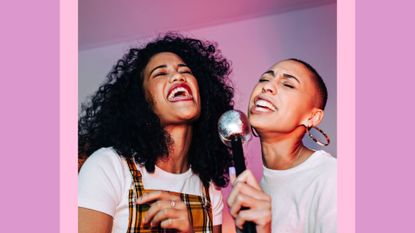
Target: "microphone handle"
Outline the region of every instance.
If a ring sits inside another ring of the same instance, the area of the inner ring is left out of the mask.
[[[246,170],[245,160],[243,150],[241,138],[237,136],[233,136],[231,142],[233,156],[233,160],[236,173],[236,176],[238,176],[245,170]]]
[[[243,150],[241,138],[236,136],[232,138],[231,142],[233,155],[233,159],[236,173],[237,177],[238,176],[245,170],[246,170],[245,160]],[[256,233],[256,227],[254,223],[252,222],[246,222],[243,226],[243,232],[246,233]],[[243,207],[242,206],[241,210],[245,210],[249,208]]]
[[[243,226],[243,233],[256,233],[256,224],[255,226],[254,222],[245,222]]]

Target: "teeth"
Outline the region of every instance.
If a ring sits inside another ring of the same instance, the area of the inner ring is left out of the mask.
[[[261,100],[257,100],[255,103],[256,106],[259,107],[267,108],[273,111],[276,111],[276,109],[270,102],[263,100],[259,99]]]
[[[185,97],[189,97],[190,95],[188,91],[186,91],[188,90],[182,87],[177,87],[179,88],[176,88],[172,91],[171,92],[169,96],[168,95],[168,100],[171,101],[175,99],[175,94],[177,94],[179,92],[184,92],[185,94],[184,98]]]

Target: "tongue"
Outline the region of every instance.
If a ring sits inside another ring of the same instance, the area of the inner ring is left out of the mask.
[[[180,91],[176,93],[175,93],[174,97],[186,96],[186,93],[184,91]]]

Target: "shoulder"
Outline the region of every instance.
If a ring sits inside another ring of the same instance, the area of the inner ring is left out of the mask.
[[[113,167],[117,165],[121,165],[122,163],[122,159],[120,155],[111,147],[107,147],[105,148],[101,148],[96,151],[89,156],[81,169],[81,172],[84,167],[97,166]]]
[[[126,172],[125,171],[127,166],[123,158],[111,147],[101,148],[96,151],[89,156],[81,168],[79,172],[79,178],[82,179],[88,176],[98,176],[103,178],[106,177],[110,179],[117,177],[120,179],[124,178]]]
[[[325,188],[332,189],[336,189],[337,181],[337,159],[327,152],[322,150],[315,152],[318,157],[318,163],[316,171],[318,171],[319,182],[323,183],[325,187]]]
[[[121,158],[119,154],[111,147],[104,147],[97,150],[88,157],[89,160],[99,161],[103,162],[108,161],[119,160],[117,159]]]
[[[315,156],[319,157],[318,158],[318,166],[324,170],[327,170],[327,172],[334,173],[338,172],[337,171],[337,159],[329,153],[323,150],[320,150],[315,152]]]
[[[116,213],[116,209],[125,195],[123,195],[129,187],[129,183],[128,179],[130,179],[123,163],[123,159],[111,148],[101,148],[88,157],[81,169],[78,176],[78,206],[99,211],[108,214],[112,216]]]

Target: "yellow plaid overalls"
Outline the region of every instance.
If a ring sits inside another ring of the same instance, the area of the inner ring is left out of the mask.
[[[136,204],[137,198],[148,192],[155,191],[153,190],[145,190],[142,181],[142,176],[135,164],[131,159],[126,159],[133,179],[132,185],[129,191],[129,217],[127,233],[144,233],[167,232],[176,232],[176,230],[166,230],[159,227],[149,228],[151,227],[143,224],[142,220],[146,212],[151,207],[147,204],[141,205]],[[210,202],[208,187],[204,187],[204,194],[201,196],[186,194],[182,193],[170,192],[179,196],[186,205],[188,210],[191,222],[194,232],[198,232],[209,233],[213,232],[212,219],[212,208]]]

